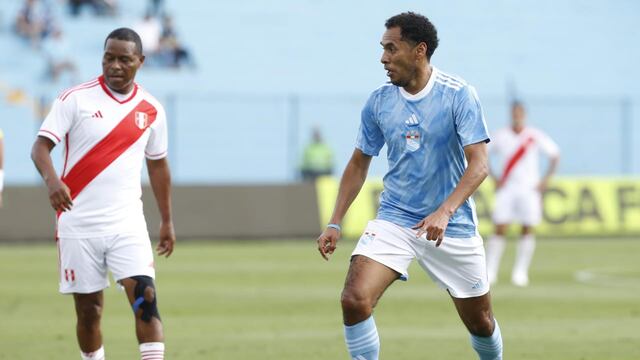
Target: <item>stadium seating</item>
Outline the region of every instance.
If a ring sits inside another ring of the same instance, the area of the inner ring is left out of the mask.
[[[324,3],[285,1],[273,5],[251,0],[242,7],[232,1],[199,1],[196,6],[166,1],[180,35],[195,58],[196,68],[179,70],[148,67],[141,71],[137,80],[165,104],[171,121],[172,141],[171,156],[177,183],[287,182],[295,179],[301,151],[314,126],[319,126],[336,154],[336,169],[342,168],[352,152],[361,107],[370,91],[386,80],[380,66],[378,41],[385,16],[405,9],[380,1],[362,14],[357,4],[340,4],[339,8]],[[544,129],[557,140],[563,150],[560,174],[627,174],[640,172],[640,144],[640,133],[634,125],[640,114],[633,110],[637,85],[634,79],[632,62],[640,50],[625,45],[623,37],[613,37],[616,28],[633,29],[631,13],[600,17],[605,10],[610,13],[619,11],[601,2],[575,16],[550,16],[545,26],[535,26],[531,19],[551,13],[569,13],[579,2],[563,4],[500,6],[484,20],[477,18],[478,8],[434,7],[429,14],[439,26],[441,43],[433,62],[444,70],[458,73],[477,87],[491,130],[507,124],[509,97],[521,96],[529,108],[531,123]],[[0,109],[0,124],[7,136],[6,181],[10,184],[38,183],[37,174],[26,159],[39,118],[30,101],[48,103],[66,84],[48,84],[44,79],[46,63],[39,53],[11,34],[11,25],[21,1],[5,1],[0,4],[0,46],[5,54],[0,59],[0,96],[7,99]],[[84,15],[73,19],[57,1],[53,10],[72,46],[82,81],[99,74],[102,42],[108,32],[118,26],[131,26],[144,15],[146,1],[120,1],[120,16],[113,18]],[[576,60],[574,52],[586,54],[591,48],[583,40],[586,34],[555,36],[567,28],[585,29],[591,18],[603,24],[599,36],[608,38],[600,45],[607,48],[625,48],[629,55],[613,57],[618,51],[610,51],[602,76],[617,81],[594,81],[586,73],[589,64]],[[383,160],[372,163],[371,174],[381,175],[387,166]],[[419,1],[414,6],[418,11],[427,12]],[[583,156],[595,147],[599,151],[587,157]],[[352,26],[355,13],[358,17],[358,26]],[[513,28],[513,34],[499,29]]]

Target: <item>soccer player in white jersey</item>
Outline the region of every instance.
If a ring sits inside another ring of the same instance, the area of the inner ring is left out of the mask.
[[[414,258],[435,282],[450,295],[460,317],[470,333],[472,346],[482,360],[502,359],[502,341],[499,328],[492,312],[482,240],[478,233],[474,201],[469,197],[488,175],[487,146],[489,136],[478,98],[474,89],[460,78],[449,75],[433,67],[430,60],[438,44],[436,29],[427,17],[409,11],[392,17],[385,22],[386,29],[381,42],[383,51],[381,59],[390,81],[373,92],[364,107],[354,152],[343,174],[333,214],[327,227],[317,240],[319,253],[326,259],[335,251],[340,235],[340,224],[348,208],[359,192],[366,178],[370,161],[386,143],[389,169],[384,178],[384,187],[376,219],[369,222],[353,253],[341,298],[346,345],[352,359],[365,360],[378,359],[380,344],[377,330],[372,314],[377,302],[387,288],[397,279],[407,280],[409,264]],[[390,353],[388,358],[398,358]]]
[[[516,257],[511,277],[512,283],[517,286],[527,286],[529,282],[529,267],[535,251],[535,236],[532,228],[542,220],[542,195],[559,162],[559,149],[555,142],[543,132],[537,129],[527,126],[525,109],[522,103],[516,101],[512,105],[512,122],[510,126],[497,131],[489,147],[489,154],[496,159],[500,169],[498,175],[491,170],[491,176],[496,182],[496,193],[493,219],[495,226],[495,234],[487,242],[487,270],[490,283],[496,283],[498,278],[499,264],[506,245],[505,234],[510,223],[518,223],[522,225],[522,234],[516,249]],[[539,153],[544,153],[549,159],[548,166],[544,176],[540,179],[539,170]]]
[[[135,82],[135,74],[144,61],[140,37],[132,29],[120,28],[110,33],[105,40],[102,62],[102,76],[63,92],[56,100],[40,129],[32,150],[32,158],[48,189],[50,204],[57,213],[56,237],[59,253],[60,293],[73,294],[77,319],[77,335],[82,359],[105,359],[100,325],[103,303],[103,289],[109,286],[107,272],[111,271],[115,280],[123,286],[134,313],[136,332],[142,359],[164,359],[164,335],[156,300],[154,260],[141,202],[141,176],[142,164],[145,157],[150,181],[161,216],[160,240],[156,249],[159,255],[169,256],[173,252],[175,241],[171,210],[170,171],[166,158],[168,142],[165,111],[159,102]],[[59,142],[64,142],[64,167],[60,178],[53,167],[50,152]]]

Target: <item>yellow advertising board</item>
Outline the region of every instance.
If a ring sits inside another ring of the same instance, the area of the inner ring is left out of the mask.
[[[549,237],[577,237],[581,236],[598,237],[621,236],[640,236],[640,178],[598,178],[556,177],[543,195],[543,221],[536,229],[537,235]],[[359,195],[350,208],[342,224],[343,236],[355,238],[360,236],[368,220],[375,218],[380,194],[382,190],[382,179],[372,179],[365,183]],[[494,187],[492,181],[485,181],[474,195],[480,226],[480,231],[484,236],[492,232],[491,215],[494,199],[493,193]],[[328,177],[317,180],[316,184],[321,224],[327,224],[331,215],[338,190],[339,179]]]

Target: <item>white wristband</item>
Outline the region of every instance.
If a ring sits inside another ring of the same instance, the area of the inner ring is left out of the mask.
[[[4,179],[4,173],[3,169],[0,169],[0,193],[3,189]]]

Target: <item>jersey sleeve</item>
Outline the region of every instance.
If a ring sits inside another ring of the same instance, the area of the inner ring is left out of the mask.
[[[158,111],[156,119],[150,127],[151,133],[145,149],[145,155],[147,159],[154,160],[158,160],[166,157],[168,153],[168,136],[166,114],[164,110],[161,106],[158,106]]]
[[[498,129],[498,130],[494,132],[491,136],[491,140],[487,145],[488,154],[497,155],[501,154],[504,150],[503,151],[504,143],[504,130],[502,129]]]
[[[365,105],[361,113],[361,121],[356,141],[356,148],[360,149],[364,154],[372,156],[377,156],[384,145],[384,137],[376,119],[374,105],[375,107],[375,93],[371,96]]]
[[[461,88],[454,98],[453,112],[456,129],[459,138],[463,147],[469,145],[481,142],[490,142],[489,134],[479,99],[475,90],[472,86],[468,85]]]
[[[540,148],[546,155],[550,157],[554,157],[559,156],[560,151],[558,146],[549,136],[539,130],[536,135],[536,140]]]
[[[43,122],[38,132],[38,135],[49,139],[55,143],[53,144],[58,144],[71,129],[76,113],[76,100],[75,96],[68,96],[65,100],[57,99],[54,102],[49,113]]]

